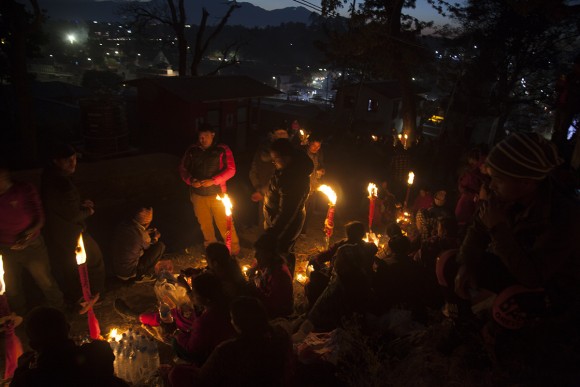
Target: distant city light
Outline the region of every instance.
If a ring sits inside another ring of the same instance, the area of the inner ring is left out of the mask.
[[[140,52],[139,54],[138,52],[137,56],[141,56]]]
[[[93,22],[94,24],[98,24],[98,21],[94,20]]]
[[[87,58],[88,62],[89,61],[93,60],[91,58]]]
[[[114,51],[115,54],[119,54],[119,51]]]
[[[76,40],[76,36],[73,34],[69,34],[67,35],[67,39],[72,45]]]

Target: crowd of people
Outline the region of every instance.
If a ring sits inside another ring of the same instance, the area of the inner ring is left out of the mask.
[[[274,128],[267,143],[258,149],[252,161],[250,179],[254,190],[248,200],[260,203],[263,229],[254,244],[255,264],[244,274],[238,262],[240,245],[234,224],[229,232],[219,196],[227,192],[227,182],[237,171],[232,151],[216,140],[215,128],[204,124],[199,130],[198,141],[186,151],[178,171],[189,189],[194,212],[202,230],[208,266],[200,270],[185,270],[172,284],[184,288],[188,299],[167,313],[136,314],[126,310],[124,315],[147,325],[165,326],[165,318],[172,323],[169,342],[180,364],[164,370],[171,386],[207,385],[264,386],[291,385],[297,373],[291,343],[303,340],[306,334],[344,329],[354,319],[371,335],[369,316],[382,316],[396,309],[407,309],[416,323],[426,326],[433,322],[433,310],[448,322],[449,331],[436,346],[443,353],[450,354],[468,334],[483,335],[492,340],[542,335],[578,356],[561,360],[563,384],[578,377],[573,364],[580,356],[580,246],[576,241],[580,235],[580,204],[565,164],[553,143],[534,133],[514,133],[497,144],[488,152],[479,147],[467,153],[468,164],[457,180],[458,201],[450,203],[447,186],[435,189],[422,185],[416,198],[407,204],[400,186],[409,170],[404,147],[396,143],[390,182],[385,178],[380,187],[373,231],[386,235],[384,247],[367,240],[366,224],[353,220],[344,226],[347,237],[308,259],[309,278],[305,286],[306,312],[298,315],[294,302],[295,246],[315,206],[315,191],[326,172],[320,138],[281,126]],[[82,231],[94,294],[104,291],[104,263],[98,245],[85,231],[85,220],[95,212],[94,202],[82,199],[71,178],[76,166],[76,152],[69,145],[56,148],[42,178],[41,194],[31,185],[12,181],[7,168],[0,168],[0,246],[4,259],[10,304],[18,313],[26,313],[19,274],[28,269],[51,307],[32,310],[26,318],[27,332],[35,357],[24,356],[14,377],[13,386],[32,385],[68,366],[71,370],[62,385],[73,385],[90,370],[85,363],[92,355],[91,348],[76,348],[67,338],[68,328],[61,311],[65,304],[75,305],[81,295],[74,256],[79,235]],[[151,227],[153,208],[142,206],[117,227],[112,247],[115,277],[124,282],[155,281],[155,265],[166,252],[159,231]],[[495,297],[491,307],[475,315],[473,307],[481,299],[482,289]],[[52,320],[55,327],[54,337],[38,331],[38,319]],[[109,378],[100,385],[123,385],[106,365],[100,377]],[[230,231],[230,246],[218,241],[223,240]],[[294,323],[279,325],[280,320]]]

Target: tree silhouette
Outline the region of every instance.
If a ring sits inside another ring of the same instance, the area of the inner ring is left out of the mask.
[[[118,12],[131,18],[131,24],[138,29],[142,29],[153,23],[160,23],[169,26],[174,33],[177,42],[178,58],[178,68],[179,76],[187,76],[187,70],[188,42],[186,34],[187,17],[185,7],[185,0],[154,0],[149,2],[132,2],[119,6]],[[208,11],[203,7],[201,20],[195,36],[195,44],[192,51],[192,62],[190,66],[191,76],[198,76],[199,66],[210,45],[226,24],[234,10],[240,7],[235,0],[228,3],[228,11],[222,17],[217,25],[206,38],[205,35],[208,29],[207,23],[209,15]],[[226,61],[222,61],[215,72],[224,67],[235,64],[237,59]],[[235,44],[226,49],[229,56],[236,57]]]
[[[339,67],[355,69],[360,73],[359,81],[362,82],[367,79],[394,78],[399,81],[402,99],[403,130],[413,140],[416,130],[416,92],[412,81],[413,73],[421,63],[429,60],[429,55],[417,39],[423,29],[431,23],[422,22],[403,13],[404,8],[415,6],[415,0],[364,0],[357,10],[349,0],[322,0],[322,9],[326,15],[332,15],[343,6],[350,6],[351,15],[346,28],[342,31],[338,29],[329,32],[329,42],[321,46],[329,59]]]

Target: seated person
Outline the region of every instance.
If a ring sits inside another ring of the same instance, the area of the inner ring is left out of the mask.
[[[426,240],[436,235],[437,233],[437,219],[441,217],[446,217],[453,218],[454,216],[452,212],[446,206],[446,198],[447,194],[446,191],[441,190],[435,194],[432,206],[427,209],[418,210],[416,217],[417,229],[418,229],[422,240]]]
[[[80,347],[80,351],[83,361],[82,367],[85,378],[82,385],[89,386],[100,387],[104,386],[111,387],[129,387],[128,383],[114,375],[114,364],[115,356],[109,343],[102,340],[96,340],[89,343],[84,344]]]
[[[62,312],[56,309],[48,307],[38,307],[30,311],[25,320],[25,328],[29,341],[29,345],[32,350],[23,354],[18,361],[18,367],[14,374],[11,386],[18,387],[65,386],[75,387],[84,385],[84,379],[80,368],[81,358],[80,350],[69,337],[70,326]]]
[[[384,260],[378,261],[377,270],[373,277],[373,288],[378,299],[379,313],[384,313],[394,307],[403,307],[416,312],[420,311],[421,301],[424,295],[420,266],[415,264],[409,256],[411,244],[408,238],[403,236],[390,239],[388,244],[391,254]]]
[[[535,133],[518,132],[507,137],[493,148],[486,161],[491,180],[492,196],[479,210],[462,244],[456,260],[449,260],[451,264],[460,265],[454,270],[441,270],[445,275],[440,278],[440,283],[448,289],[448,302],[456,305],[458,322],[472,318],[470,303],[473,291],[481,287],[499,294],[494,303],[492,316],[498,326],[508,328],[507,332],[532,327],[540,328],[525,336],[527,340],[537,338],[539,329],[542,337],[555,340],[553,348],[567,347],[570,337],[577,337],[580,320],[580,268],[578,261],[580,246],[578,242],[580,206],[575,199],[567,195],[551,172],[562,163],[553,144]],[[538,356],[538,362],[546,361],[545,355],[563,357],[554,351],[546,351],[544,356]],[[568,329],[570,334],[560,335]],[[540,384],[552,383],[543,380]]]
[[[225,295],[227,296],[230,301],[241,295],[248,295],[249,290],[247,282],[244,275],[241,270],[237,261],[231,257],[228,249],[223,243],[215,242],[208,245],[206,249],[206,257],[209,271],[215,274],[219,279],[223,287]]]
[[[170,382],[173,387],[192,386],[225,386],[229,387],[256,386],[280,386],[288,384],[292,347],[288,334],[282,328],[271,326],[268,322],[268,315],[266,309],[257,299],[248,297],[240,297],[234,301],[231,307],[231,321],[238,334],[236,338],[223,342],[215,349],[201,368],[189,366],[176,366],[169,375]]]
[[[268,234],[264,234],[254,243],[255,251],[256,265],[249,270],[249,274],[250,284],[254,284],[254,292],[264,305],[271,319],[279,317],[287,317],[293,313],[293,280],[285,260],[277,253],[277,242],[274,236]]]
[[[316,331],[330,331],[340,326],[344,318],[350,317],[357,313],[365,313],[368,309],[368,303],[371,293],[371,273],[375,257],[365,246],[348,244],[340,247],[337,252],[332,276],[328,285],[311,309],[307,318]]]
[[[368,251],[368,256],[374,256],[378,250],[375,244],[364,241],[365,233],[365,227],[363,223],[357,221],[353,221],[346,224],[345,227],[347,238],[340,241],[334,244],[327,250],[321,252],[315,256],[309,261],[309,265],[312,265],[314,270],[311,272],[309,281],[305,287],[305,294],[308,300],[309,305],[312,306],[328,285],[333,268],[336,253],[341,246],[348,244],[359,245],[364,249]],[[330,265],[328,268],[325,264],[330,261]]]
[[[160,233],[154,228],[149,227],[153,218],[153,208],[141,207],[134,215],[132,219],[123,222],[116,229],[112,245],[113,261],[114,270],[117,277],[123,281],[134,280],[142,281],[145,280],[151,280],[155,265],[165,252],[165,245],[159,241]]]
[[[235,332],[230,322],[228,303],[221,284],[217,276],[209,272],[200,274],[192,279],[192,300],[195,305],[203,308],[203,312],[193,320],[193,324],[188,332],[179,330],[174,333],[173,348],[179,358],[200,365],[204,362],[217,345],[223,341],[232,338]]]
[[[416,214],[419,210],[423,209],[427,209],[433,206],[433,197],[429,190],[426,186],[421,186],[418,194],[413,203],[411,207],[411,213]]]

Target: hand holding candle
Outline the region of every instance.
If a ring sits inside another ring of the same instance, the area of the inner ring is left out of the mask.
[[[231,201],[228,195],[225,192],[223,198],[217,195],[216,199],[222,202],[224,206],[226,217],[226,228],[225,243],[231,255],[231,241],[232,219],[232,210],[233,206]]]

